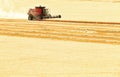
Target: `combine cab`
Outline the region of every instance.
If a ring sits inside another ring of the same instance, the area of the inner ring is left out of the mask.
[[[48,9],[44,8],[46,7],[40,6],[38,7],[33,8],[35,9],[30,9],[28,13],[28,20],[39,20],[51,18],[61,18],[61,15],[53,16],[50,14],[49,13]]]

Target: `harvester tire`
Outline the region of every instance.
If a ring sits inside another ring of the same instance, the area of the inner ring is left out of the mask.
[[[41,16],[39,16],[42,21],[43,17],[44,16],[39,15]]]
[[[33,20],[33,16],[31,15],[29,15],[28,18],[28,20]]]

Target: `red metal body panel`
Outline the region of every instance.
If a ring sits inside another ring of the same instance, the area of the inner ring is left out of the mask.
[[[35,8],[35,12],[39,13],[37,14],[42,14],[42,9],[40,8]]]

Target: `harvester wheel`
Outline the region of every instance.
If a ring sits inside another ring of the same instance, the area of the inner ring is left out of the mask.
[[[39,15],[41,16],[39,16],[42,21],[43,17],[44,16]]]
[[[28,18],[28,20],[33,20],[33,16],[31,15],[29,15]]]

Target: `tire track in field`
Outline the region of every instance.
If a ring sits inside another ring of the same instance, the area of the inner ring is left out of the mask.
[[[62,40],[76,41],[83,42],[92,42],[101,43],[116,44],[120,44],[120,24],[111,24],[113,23],[108,24],[104,23],[106,24],[96,23],[82,23],[84,22],[80,23],[65,22],[51,21],[29,21],[15,20],[11,20],[10,22],[7,20],[3,20],[5,21],[0,21],[0,34],[3,35],[18,36],[29,37],[42,38],[46,38]]]

